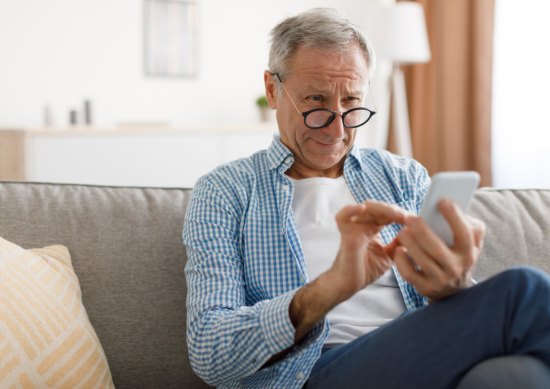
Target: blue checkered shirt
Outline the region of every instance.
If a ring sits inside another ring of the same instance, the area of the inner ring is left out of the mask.
[[[199,179],[193,191],[186,215],[182,238],[187,248],[188,261],[185,269],[188,287],[187,304],[187,337],[190,361],[195,372],[208,383],[223,388],[302,388],[318,358],[329,330],[328,320],[321,322],[281,360],[266,368],[259,369],[271,356],[293,345],[295,332],[289,317],[289,305],[296,291],[309,282],[305,261],[295,220],[291,209],[293,186],[285,173],[294,161],[292,153],[275,137],[270,147],[251,156],[221,166]],[[345,179],[358,203],[371,199],[399,205],[417,215],[430,183],[426,170],[416,161],[395,156],[385,151],[373,149],[360,149],[354,146],[345,161],[344,170]],[[394,265],[394,271],[407,308],[414,309],[428,303],[400,276]],[[392,241],[401,227],[392,223],[380,233],[385,243]]]

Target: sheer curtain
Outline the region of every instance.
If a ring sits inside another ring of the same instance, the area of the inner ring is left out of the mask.
[[[495,6],[495,24],[493,68],[492,146],[493,186],[504,188],[550,188],[550,83],[550,23],[547,18],[550,13],[550,0],[497,0]]]

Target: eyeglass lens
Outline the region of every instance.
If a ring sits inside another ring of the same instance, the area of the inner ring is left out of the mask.
[[[308,114],[305,121],[305,124],[310,127],[323,127],[327,125],[331,121],[333,117],[333,113],[327,110],[318,110],[320,111],[315,111]],[[359,126],[367,122],[371,115],[370,111],[363,109],[356,109],[348,113],[344,118],[344,122],[346,126],[350,127],[354,127]]]

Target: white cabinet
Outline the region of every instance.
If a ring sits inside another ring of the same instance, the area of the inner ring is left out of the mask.
[[[32,181],[110,185],[171,187],[192,187],[198,178],[223,163],[247,156],[259,150],[268,148],[273,136],[277,131],[275,123],[244,126],[190,129],[169,129],[95,130],[90,129],[52,130],[0,131],[0,149],[8,150],[17,149],[24,150],[24,159],[17,152],[18,161],[4,161],[0,156],[0,179],[16,179]],[[8,164],[12,167],[23,162],[25,167],[8,170]],[[16,170],[25,173],[14,176]]]

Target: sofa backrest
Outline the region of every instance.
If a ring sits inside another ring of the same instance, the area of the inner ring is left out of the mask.
[[[0,182],[0,236],[25,248],[41,247],[54,244],[63,244],[69,248],[75,270],[81,284],[84,304],[108,358],[116,388],[208,388],[190,368],[185,338],[186,319],[185,310],[186,288],[184,268],[187,259],[181,236],[185,210],[190,194],[190,189],[137,188],[14,182]],[[516,264],[533,264],[550,273],[550,190],[527,191],[479,190],[476,194],[470,213],[486,221],[488,226],[485,248],[475,273],[475,278],[482,279]]]
[[[482,220],[487,224],[487,230],[484,249],[474,272],[474,278],[481,280],[512,266],[523,265],[535,266],[550,274],[550,189],[527,189],[523,190],[489,189],[485,188],[477,191],[473,202],[468,213]]]

